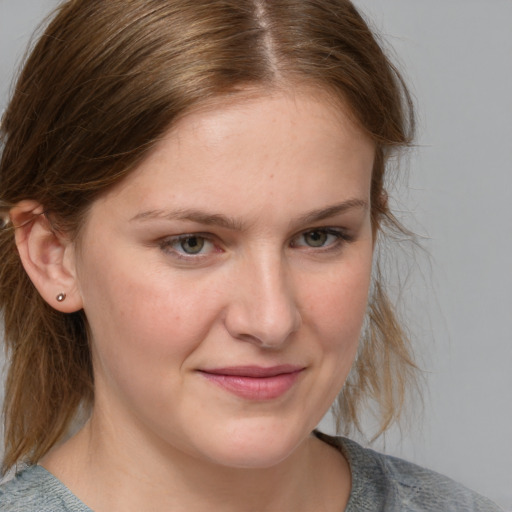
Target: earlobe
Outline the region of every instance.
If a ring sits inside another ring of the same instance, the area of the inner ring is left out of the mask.
[[[42,205],[34,201],[26,200],[17,204],[10,212],[10,217],[15,229],[15,240],[22,263],[28,275],[43,299],[56,309],[62,312],[69,313],[82,309],[82,301],[76,276],[74,252],[74,244],[64,235],[54,230],[45,213]]]

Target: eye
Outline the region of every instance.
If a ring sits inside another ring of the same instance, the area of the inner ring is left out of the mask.
[[[300,234],[292,240],[291,247],[322,248],[334,248],[339,246],[344,241],[348,241],[348,237],[342,230],[331,228],[319,228],[304,232]]]
[[[180,239],[178,243],[180,249],[184,252],[188,254],[197,254],[201,252],[205,245],[205,240],[203,237],[195,236],[191,236],[189,237]]]
[[[211,240],[204,236],[197,234],[188,234],[164,239],[160,242],[161,249],[168,253],[174,254],[175,256],[184,258],[198,256],[205,256],[210,253],[215,251],[215,245]]]
[[[304,242],[308,245],[312,247],[321,247],[326,244],[328,240],[329,234],[324,231],[316,230],[318,231],[314,231],[308,232],[303,235]]]

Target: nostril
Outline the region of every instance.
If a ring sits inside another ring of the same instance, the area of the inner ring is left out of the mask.
[[[228,310],[225,321],[226,328],[232,337],[239,340],[253,343],[265,348],[279,348],[288,342],[300,328],[302,324],[302,319],[298,308],[292,303],[287,305],[286,309],[282,307],[278,307],[274,304],[269,308],[270,303],[264,308],[259,308],[254,305],[249,303],[243,304],[238,303],[235,307],[234,305]]]
[[[257,344],[262,347],[271,348],[278,348],[289,341],[294,333],[301,327],[302,321],[296,289],[287,265],[280,251],[269,251],[267,245],[262,249],[260,244],[259,250],[250,253],[250,257],[244,260],[244,265],[238,268],[238,282],[243,282],[244,286],[233,288],[233,295],[225,311],[225,318],[226,328],[233,338]]]

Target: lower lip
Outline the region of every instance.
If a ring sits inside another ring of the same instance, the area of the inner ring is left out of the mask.
[[[285,394],[295,383],[299,377],[301,370],[294,372],[281,374],[269,377],[250,377],[235,375],[226,375],[201,372],[203,376],[211,382],[240,397],[246,399],[258,401],[269,400],[275,399]]]

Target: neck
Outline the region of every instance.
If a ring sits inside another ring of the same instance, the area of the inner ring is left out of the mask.
[[[74,437],[53,452],[42,461],[43,465],[66,485],[75,495],[96,512],[118,509],[127,511],[144,510],[162,511],[167,510],[201,510],[229,512],[242,510],[249,512],[292,510],[297,511],[341,511],[348,500],[351,482],[348,465],[340,453],[313,436],[307,437],[287,459],[267,468],[232,468],[194,457],[157,442],[152,446],[138,442],[120,441],[119,435],[104,427],[98,429],[93,419]]]

